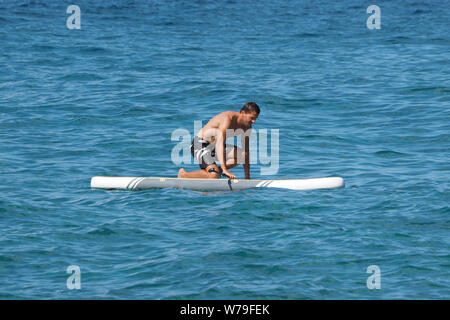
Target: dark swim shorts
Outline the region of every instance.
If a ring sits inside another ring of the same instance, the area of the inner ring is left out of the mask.
[[[218,161],[217,155],[215,149],[215,140],[211,143],[196,136],[195,136],[192,142],[191,147],[191,153],[194,158],[199,164],[201,169],[206,169],[210,165],[215,164],[215,161]],[[231,149],[235,147],[234,145],[228,145],[228,143],[225,147],[225,153],[227,154]]]

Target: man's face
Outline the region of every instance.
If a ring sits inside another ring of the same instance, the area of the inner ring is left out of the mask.
[[[253,111],[249,113],[242,112],[243,120],[244,121],[246,125],[251,126],[254,122],[255,124],[256,119],[258,118],[258,114],[254,111]]]

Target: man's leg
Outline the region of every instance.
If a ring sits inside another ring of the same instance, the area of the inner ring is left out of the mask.
[[[205,169],[197,170],[199,171],[188,172],[181,168],[178,173],[178,178],[204,178],[208,179],[215,178],[219,178],[219,174],[212,172],[207,172],[212,168],[217,171],[219,171],[219,167],[215,164],[210,165]],[[227,145],[226,163],[227,169],[233,168],[240,164],[243,164],[244,160],[244,156],[243,151],[241,148],[234,146]],[[219,172],[222,172],[221,168]]]
[[[206,169],[202,169],[197,171],[189,172],[185,171],[184,168],[181,168],[178,173],[178,178],[201,178],[208,179],[219,178],[219,174],[218,174],[214,172],[207,172],[212,168],[218,172],[219,172],[219,169],[216,164],[211,164],[213,165],[209,165]]]
[[[229,169],[233,168],[240,164],[243,164],[245,160],[243,152],[244,151],[240,148],[235,146],[229,150],[227,154],[226,166]]]

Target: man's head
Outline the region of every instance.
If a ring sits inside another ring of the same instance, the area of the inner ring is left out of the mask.
[[[256,103],[252,102],[248,102],[242,107],[240,112],[243,122],[248,125],[251,126],[251,124],[255,122],[258,117],[260,112],[260,108],[259,107]]]

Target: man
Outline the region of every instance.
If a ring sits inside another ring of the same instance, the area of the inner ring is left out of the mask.
[[[193,156],[199,163],[201,170],[188,172],[181,168],[178,173],[178,178],[219,178],[221,173],[225,174],[231,179],[237,178],[228,170],[243,162],[245,179],[250,179],[249,141],[252,125],[258,117],[260,112],[259,106],[253,102],[247,102],[239,112],[229,111],[222,112],[211,119],[197,134],[194,138],[191,147],[191,152]],[[242,145],[245,150],[233,145],[224,145],[228,137],[242,135]],[[215,162],[215,161],[219,161],[220,169]]]

